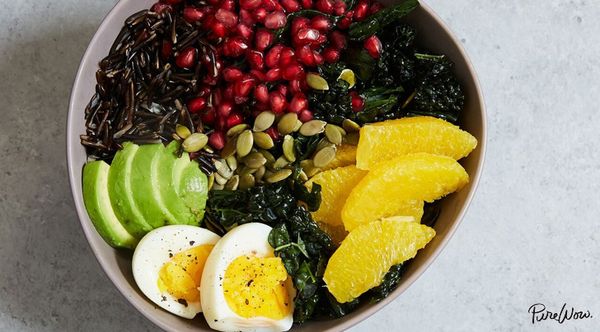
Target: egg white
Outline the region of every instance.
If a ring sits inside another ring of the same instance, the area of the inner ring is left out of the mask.
[[[225,298],[222,283],[228,266],[237,258],[241,256],[274,257],[274,251],[268,242],[268,236],[272,228],[264,224],[258,223],[247,223],[239,226],[228,232],[217,244],[207,259],[201,282],[201,300],[207,322],[212,329],[223,331],[241,331],[245,332],[262,331],[286,331],[290,329],[293,323],[293,299],[295,295],[295,290],[289,277],[286,285],[290,296],[289,302],[291,306],[290,314],[279,320],[263,317],[244,318],[231,310]]]
[[[170,261],[170,254],[173,255],[196,246],[209,244],[214,245],[221,237],[210,231],[196,226],[184,225],[171,225],[158,228],[150,232],[141,239],[135,250],[132,260],[133,276],[139,288],[146,297],[162,308],[176,315],[190,319],[194,318],[202,309],[200,301],[188,302],[187,306],[178,302],[177,298],[166,292],[161,292],[158,287],[159,273],[164,264]]]

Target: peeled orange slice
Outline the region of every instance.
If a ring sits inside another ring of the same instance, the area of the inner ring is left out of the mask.
[[[440,119],[424,116],[419,116],[386,121],[363,126],[360,131],[360,138],[356,154],[356,164],[358,168],[368,170],[378,163],[396,157],[411,153],[423,152],[447,156],[457,160],[466,156],[477,146],[477,139],[469,133],[450,123]]]
[[[468,175],[462,166],[456,161],[449,157],[424,153],[416,153],[395,158],[378,164],[357,184],[348,197],[342,211],[342,220],[348,232],[360,225],[385,217],[397,215],[411,216],[410,207],[413,207],[414,201],[424,201],[431,202],[458,190],[467,184],[469,179]],[[405,211],[395,211],[403,208]]]
[[[393,220],[381,220],[362,225],[351,232],[342,242],[340,246],[331,257],[326,267],[323,279],[332,295],[341,303],[349,302],[373,287],[380,285],[385,275],[391,266],[402,263],[416,255],[417,251],[421,249],[435,236],[435,232],[432,228],[418,223],[408,222],[401,222]]]

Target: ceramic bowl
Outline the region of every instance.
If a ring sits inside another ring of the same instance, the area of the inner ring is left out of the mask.
[[[84,121],[84,109],[94,92],[97,64],[106,54],[121,28],[125,19],[133,13],[152,5],[153,0],[120,0],[105,18],[90,43],[82,59],[73,87],[69,108],[67,135],[67,152],[70,181],[75,204],[82,227],[93,252],[106,274],[128,301],[140,312],[155,324],[167,331],[200,331],[209,330],[205,321],[201,318],[190,320],[183,319],[162,310],[146,299],[136,286],[131,269],[131,254],[116,250],[107,245],[97,233],[87,214],[82,197],[82,168],[86,160],[86,152],[79,142],[79,135],[85,132]],[[370,316],[398,297],[423,273],[445,246],[458,226],[473,196],[481,174],[484,157],[486,138],[486,125],[484,103],[475,72],[460,44],[447,27],[434,13],[429,7],[423,4],[406,19],[418,29],[420,43],[435,52],[446,54],[456,65],[455,70],[466,92],[466,105],[460,121],[461,127],[475,136],[479,142],[477,149],[461,162],[471,178],[470,184],[458,193],[452,195],[443,200],[441,214],[435,226],[437,235],[425,249],[421,250],[409,266],[397,289],[390,296],[378,303],[365,305],[351,314],[339,319],[312,322],[299,326],[294,326],[293,331],[335,331],[347,329]]]

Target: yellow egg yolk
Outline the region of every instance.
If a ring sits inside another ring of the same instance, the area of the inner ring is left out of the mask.
[[[165,263],[159,272],[158,284],[159,290],[170,294],[182,303],[199,301],[200,294],[198,289],[206,260],[214,246],[212,245],[199,245],[175,254],[169,262]]]
[[[261,316],[273,319],[280,319],[288,315],[291,310],[290,298],[286,285],[288,276],[280,257],[269,257],[265,258],[246,256],[239,256],[227,267],[223,282],[224,296],[231,310],[240,316],[246,318]]]

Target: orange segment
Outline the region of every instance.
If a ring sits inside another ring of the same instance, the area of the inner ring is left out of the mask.
[[[432,228],[418,223],[408,222],[400,222],[392,220],[381,220],[362,225],[350,233],[331,257],[325,270],[324,280],[333,296],[341,303],[348,302],[358,297],[368,290],[381,284],[383,278],[391,266],[402,263],[416,255],[417,251],[421,249],[435,236],[435,232]]]
[[[468,155],[477,146],[477,139],[467,132],[452,124],[440,119],[424,116],[419,116],[386,121],[363,126],[360,131],[360,138],[356,154],[356,164],[358,168],[368,170],[378,163],[389,159],[407,154],[421,152],[443,155],[458,160]]]
[[[355,186],[360,182],[367,172],[356,168],[355,166],[346,166],[322,172],[316,175],[306,183],[307,188],[311,188],[313,183],[321,184],[321,195],[322,201],[318,211],[312,213],[313,219],[331,225],[342,225],[341,212],[348,196]]]
[[[344,144],[345,145],[340,145],[337,149],[336,154],[334,159],[322,169],[322,171],[353,165],[356,163],[356,155],[357,147],[352,145],[348,145]]]
[[[385,217],[397,215],[413,216],[414,206],[414,201],[424,201],[431,202],[458,190],[468,183],[468,175],[462,166],[456,161],[449,157],[423,153],[417,153],[399,157],[380,163],[370,171],[352,191],[348,197],[342,211],[342,219],[347,230],[351,231],[361,224]],[[419,220],[422,215],[422,204],[421,207],[421,214],[415,219]]]

